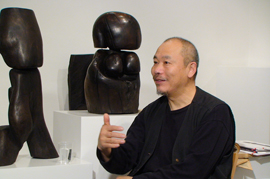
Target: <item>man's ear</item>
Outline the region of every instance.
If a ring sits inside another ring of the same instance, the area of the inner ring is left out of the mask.
[[[195,62],[190,62],[188,66],[189,69],[188,74],[189,79],[190,78],[194,77],[195,73],[196,75],[197,69],[197,63]]]

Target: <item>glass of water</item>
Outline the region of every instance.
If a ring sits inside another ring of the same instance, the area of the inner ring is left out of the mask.
[[[64,164],[68,164],[71,161],[72,157],[72,143],[68,141],[62,141],[64,142],[60,142],[59,145],[59,157],[60,163]]]

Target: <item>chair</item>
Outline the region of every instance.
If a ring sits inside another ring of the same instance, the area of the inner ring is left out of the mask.
[[[238,143],[235,143],[233,157],[232,169],[231,174],[231,179],[235,178],[234,177],[234,176],[236,169],[238,160],[239,150],[240,152],[240,147]]]

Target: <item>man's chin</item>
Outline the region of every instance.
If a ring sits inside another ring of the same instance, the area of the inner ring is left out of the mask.
[[[167,96],[167,93],[159,90],[157,90],[157,94],[159,95],[163,95],[162,96],[164,95]]]

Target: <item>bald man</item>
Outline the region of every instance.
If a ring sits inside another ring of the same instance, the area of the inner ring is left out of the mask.
[[[234,118],[231,109],[226,103],[204,91],[195,85],[195,81],[199,62],[199,58],[197,50],[193,44],[187,40],[178,37],[174,37],[166,40],[160,45],[155,54],[153,60],[153,65],[151,72],[156,85],[157,93],[162,96],[144,108],[138,115],[129,129],[126,135],[122,134],[123,127],[111,125],[108,114],[104,114],[104,124],[101,129],[97,149],[97,155],[104,168],[111,173],[122,174],[129,172],[128,176],[119,176],[118,179],[125,178],[144,179],[153,178],[158,179],[211,178],[221,179],[230,178],[232,163],[233,150],[235,142],[235,127]]]

